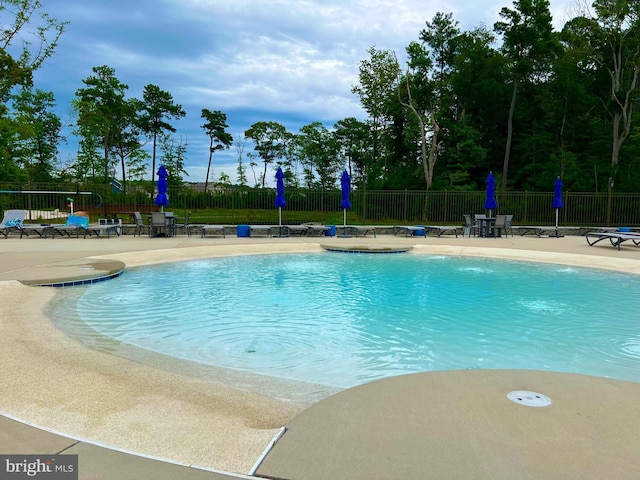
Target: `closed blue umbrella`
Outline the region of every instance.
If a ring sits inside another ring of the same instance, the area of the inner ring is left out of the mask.
[[[281,211],[282,207],[286,206],[286,202],[284,194],[284,175],[280,166],[277,171],[275,176],[277,181],[276,186],[276,196],[274,204],[278,209],[279,215],[279,226],[282,227],[282,218]]]
[[[167,181],[168,173],[164,165],[161,165],[157,172],[158,177],[158,181],[157,185],[158,193],[154,201],[155,204],[161,207],[162,212],[164,207],[169,205],[169,199],[167,193]]]
[[[491,217],[492,211],[497,208],[498,204],[495,198],[495,190],[496,182],[492,172],[491,172],[485,181],[486,185],[486,196],[484,208],[489,210],[489,217]]]
[[[346,211],[351,208],[350,195],[350,176],[345,169],[341,177],[341,189],[342,193],[340,206],[343,210],[344,214],[344,232],[346,236]]]
[[[555,230],[556,228],[555,236],[559,238],[558,232],[559,220],[558,222],[559,216],[559,209],[564,207],[562,195],[562,190],[563,184],[561,178],[558,176],[555,182],[554,187],[554,196],[552,206],[555,210]]]

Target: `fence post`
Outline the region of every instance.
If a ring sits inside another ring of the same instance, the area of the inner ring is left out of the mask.
[[[408,200],[408,192],[406,188],[404,191],[404,223],[407,224],[407,218]]]
[[[606,222],[607,226],[611,226],[611,214],[612,198],[611,200],[612,193],[612,189],[614,185],[614,181],[613,178],[609,177],[608,185],[607,200],[607,215]]]
[[[367,205],[367,192],[366,183],[365,181],[364,188],[364,189],[362,197],[362,223],[364,224],[366,221],[367,215],[366,217]]]

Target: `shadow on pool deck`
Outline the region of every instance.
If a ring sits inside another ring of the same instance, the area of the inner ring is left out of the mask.
[[[259,477],[295,479],[397,479],[418,478],[457,479],[467,478],[486,479],[635,479],[640,477],[640,416],[637,412],[640,384],[579,375],[517,370],[475,370],[427,373],[395,377],[352,388],[321,401],[286,421],[287,431],[257,469]],[[224,254],[295,250],[295,244],[306,250],[321,249],[313,240],[252,239],[206,240],[114,238],[110,239],[0,240],[0,280],[34,280],[60,267],[59,278],[69,278],[69,272],[92,256],[107,255],[104,259],[122,261],[128,265]],[[46,454],[61,453],[79,454],[79,479],[193,479],[250,478],[179,465],[124,453],[34,428],[0,416],[0,454]],[[532,259],[562,263],[560,255],[567,255],[567,263],[640,272],[640,249],[589,248],[583,238],[543,239],[401,239],[380,237],[366,242],[375,245],[416,245],[418,251],[441,253],[502,256],[509,249],[529,251]],[[505,396],[512,390],[529,390],[549,396],[554,403],[547,407],[529,407],[513,403]],[[76,399],[66,399],[57,392],[50,400],[72,410],[86,401],[84,392],[75,390]],[[155,441],[138,431],[133,417],[130,429],[119,434],[136,436],[141,452]],[[0,393],[6,397],[14,389],[28,390],[37,379],[20,378],[5,386]],[[5,329],[21,326],[19,308],[0,324]],[[34,398],[31,405],[22,405],[21,411],[39,412],[41,399]],[[9,283],[0,283],[0,289],[9,288],[19,302],[19,291]],[[132,367],[127,377],[130,382],[143,381]],[[188,452],[190,446],[177,443],[174,449]],[[135,410],[138,400],[132,397],[127,408]],[[581,258],[568,256],[577,252]]]

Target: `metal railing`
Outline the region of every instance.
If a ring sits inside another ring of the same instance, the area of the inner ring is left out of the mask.
[[[349,223],[398,225],[421,224],[453,225],[462,224],[464,214],[484,213],[485,191],[376,191],[357,189],[351,193],[352,208],[348,211]],[[91,216],[102,217],[127,216],[136,211],[147,213],[158,210],[151,193],[140,187],[129,188],[127,194],[113,191],[111,185],[19,184],[0,184],[0,209],[24,209],[34,212],[67,212],[70,208],[68,199],[72,198],[74,211],[87,211]],[[275,190],[226,187],[205,193],[195,191],[187,186],[173,187],[169,186],[170,209],[180,212],[193,212],[193,218],[200,222],[237,224],[242,223],[262,223],[269,220],[269,212],[274,211]],[[564,192],[564,208],[559,211],[559,220],[562,225],[585,226],[640,226],[640,193],[608,193]],[[313,221],[334,223],[343,217],[340,207],[341,193],[339,189],[327,190],[286,189],[285,194],[287,203],[283,217],[287,223]],[[553,192],[498,192],[496,196],[499,206],[493,213],[514,214],[513,225],[552,225],[555,221],[555,213],[552,207]]]

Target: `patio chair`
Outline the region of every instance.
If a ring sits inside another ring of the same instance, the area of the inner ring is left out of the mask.
[[[476,235],[476,229],[472,221],[471,216],[470,214],[463,214],[464,221],[463,228],[463,236],[467,236],[470,237],[472,232],[475,237]]]
[[[167,221],[166,216],[164,212],[151,212],[151,219],[149,227],[149,237],[154,237],[162,235],[168,238],[169,234],[169,229],[167,225]]]
[[[479,236],[484,236],[488,233],[487,232],[482,230],[486,230],[486,225],[484,221],[487,217],[486,218],[486,214],[475,214],[474,217],[473,230],[474,228],[474,237],[476,233],[477,232]]]
[[[513,232],[512,223],[513,215],[508,215],[506,216],[505,227],[505,233],[506,235],[509,230],[511,233],[512,237],[514,236]]]
[[[4,235],[5,238],[8,238],[9,233],[14,230],[19,231],[21,227],[28,212],[25,210],[7,210],[5,213],[1,223],[0,224],[0,234]]]
[[[514,215],[507,215],[499,214],[501,215],[496,215],[495,219],[494,232],[494,236],[501,236],[503,230],[505,234],[508,238],[509,229],[513,238],[513,230],[511,226],[511,219]]]
[[[190,212],[187,212],[185,216],[184,222],[183,226],[186,234],[189,238],[191,235],[191,230],[190,232],[191,227],[190,222]]]
[[[141,213],[137,211],[133,213],[134,217],[134,238],[137,234],[137,236],[141,236],[141,235],[146,229],[148,232],[149,226],[145,224],[142,216]]]

